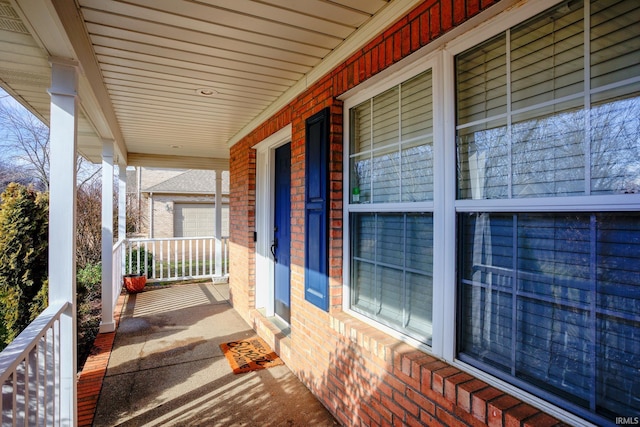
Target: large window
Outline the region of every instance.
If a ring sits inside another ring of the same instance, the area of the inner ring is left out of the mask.
[[[505,388],[509,382],[524,400],[553,402],[555,414],[575,424],[584,418],[603,426],[619,417],[640,417],[640,106],[640,3],[633,0],[567,0],[544,12],[546,2],[530,0],[436,47],[407,59],[403,71],[384,73],[345,100],[346,147],[345,174],[345,273],[346,309],[356,316],[410,342],[430,346],[427,351]]]
[[[348,208],[350,236],[350,306],[352,310],[395,330],[430,345],[432,334],[433,201],[433,172],[432,71],[425,71],[349,109],[350,144],[349,155],[349,199]]]
[[[458,254],[458,357],[465,361],[599,423],[602,417],[640,416],[640,214],[632,211],[640,188],[640,5],[637,1],[567,1],[455,57],[456,98]]]

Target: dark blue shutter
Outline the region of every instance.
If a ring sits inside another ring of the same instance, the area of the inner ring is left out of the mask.
[[[328,160],[329,138],[329,109],[327,108],[306,120],[306,170],[305,185],[306,189],[305,202],[305,299],[323,310],[328,310],[328,208],[329,204],[328,195]]]

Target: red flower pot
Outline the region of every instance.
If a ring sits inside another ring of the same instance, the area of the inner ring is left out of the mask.
[[[130,293],[136,293],[140,292],[144,289],[146,282],[146,276],[138,274],[130,274],[123,276],[125,289]]]

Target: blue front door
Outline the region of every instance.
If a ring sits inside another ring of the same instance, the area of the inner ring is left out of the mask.
[[[275,154],[275,196],[274,219],[274,239],[272,249],[275,262],[275,294],[275,313],[286,321],[290,323],[290,245],[291,237],[290,233],[291,217],[290,213],[291,181],[291,158],[290,143],[276,149]]]

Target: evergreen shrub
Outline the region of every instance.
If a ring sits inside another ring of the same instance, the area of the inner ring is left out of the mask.
[[[0,206],[0,317],[2,321],[0,327],[0,348],[4,348],[34,319],[47,307],[48,241],[48,195],[16,183],[11,183],[2,194],[2,202]]]

